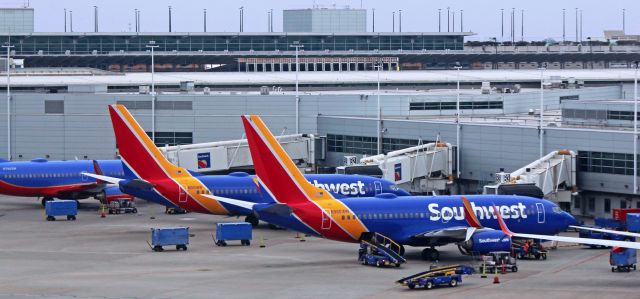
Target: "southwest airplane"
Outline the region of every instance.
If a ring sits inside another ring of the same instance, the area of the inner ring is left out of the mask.
[[[82,174],[91,172],[116,177],[125,177],[120,160],[101,160],[97,161],[85,160],[59,161],[48,161],[44,159],[35,159],[30,161],[20,161],[12,162],[4,160],[0,162],[0,194],[28,197],[42,197],[42,204],[55,198],[66,199],[83,199],[91,197],[98,199],[107,199],[113,196],[123,196],[116,186],[108,186],[104,183]]]
[[[222,215],[247,215],[247,221],[257,226],[258,220],[250,210],[223,205],[215,199],[219,196],[256,203],[271,203],[275,202],[262,189],[255,178],[245,173],[233,173],[227,176],[211,176],[194,173],[172,164],[160,152],[126,108],[121,105],[108,106],[125,173],[132,180],[115,178],[104,175],[85,174],[92,177],[119,185],[123,192],[146,200],[169,206],[176,206],[195,212]],[[403,196],[411,195],[387,180],[365,176],[324,174],[326,175],[308,175],[304,178],[316,186],[324,188],[341,197],[373,196],[376,194],[391,193]],[[204,196],[213,194],[212,198]]]
[[[497,250],[510,250],[510,236],[552,240],[568,240],[563,237],[553,236],[576,222],[575,218],[550,201],[520,196],[482,195],[456,196],[408,197],[402,200],[394,200],[391,196],[383,195],[376,198],[362,198],[355,200],[348,198],[338,199],[331,194],[307,182],[260,118],[256,116],[242,116],[243,122],[258,179],[265,189],[277,202],[269,204],[244,202],[231,199],[219,198],[220,202],[253,210],[259,218],[268,222],[305,233],[345,242],[358,242],[374,233],[381,234],[401,245],[426,246],[421,256],[426,259],[438,259],[440,253],[433,247],[457,242],[462,251],[484,253]],[[632,247],[640,245],[636,243],[609,241],[608,246]],[[522,234],[511,233],[504,230],[505,223]],[[571,242],[593,242],[590,240],[578,240],[571,238]]]

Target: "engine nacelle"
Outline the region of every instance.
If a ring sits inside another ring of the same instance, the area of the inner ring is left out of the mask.
[[[477,232],[467,241],[459,244],[460,250],[467,254],[474,253],[485,254],[494,251],[511,251],[511,244],[512,246],[511,238],[500,231],[480,231],[482,232]]]

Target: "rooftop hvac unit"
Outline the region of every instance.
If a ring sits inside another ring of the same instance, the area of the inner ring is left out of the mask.
[[[149,94],[150,90],[150,86],[146,85],[143,85],[139,86],[139,93],[142,94]]]
[[[190,92],[194,91],[195,85],[194,81],[181,81],[180,84],[180,91],[183,91]]]
[[[490,94],[491,92],[491,87],[490,82],[482,82],[481,91],[482,94]]]
[[[261,86],[260,89],[260,95],[269,95],[269,87],[267,86]]]
[[[205,93],[203,94],[209,95],[210,93],[210,87],[204,87],[203,92]]]

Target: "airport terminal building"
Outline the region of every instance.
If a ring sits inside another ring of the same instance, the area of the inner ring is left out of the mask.
[[[297,126],[300,132],[321,136],[323,153],[313,163],[325,170],[342,165],[345,156],[361,157],[376,154],[377,93],[373,87],[378,72],[342,73],[334,72],[330,74],[305,74],[300,78],[302,88],[298,110],[295,104],[295,93],[289,90],[292,77],[266,78],[253,74],[242,73],[224,77],[220,74],[192,74],[200,80],[188,84],[189,76],[168,73],[157,78],[159,93],[152,111],[152,97],[148,92],[149,74],[73,76],[15,76],[11,107],[11,155],[14,160],[26,160],[41,157],[51,159],[110,159],[116,157],[117,151],[106,107],[117,102],[128,107],[146,130],[152,131],[152,114],[155,118],[156,141],[158,146],[241,139],[243,134],[239,114],[260,114],[276,135],[294,134]],[[461,71],[460,78],[464,78],[460,100],[461,116],[460,144],[456,146],[456,91],[450,88],[458,75],[454,70],[438,73],[381,71],[384,83],[381,94],[383,151],[387,152],[433,141],[452,143],[461,156],[453,165],[459,176],[456,183],[447,189],[448,193],[481,193],[483,186],[496,180],[495,174],[501,168],[511,172],[539,158],[540,135],[539,118],[540,96],[538,71]],[[572,73],[548,71],[544,99],[543,153],[566,149],[577,153],[577,183],[579,194],[563,205],[582,215],[607,215],[613,208],[640,206],[640,198],[633,191],[633,106],[632,71],[606,72],[581,71]],[[7,157],[7,122],[5,114],[0,121],[0,155]],[[481,82],[492,81],[492,89],[481,88]],[[344,84],[343,88],[332,88],[336,80]],[[266,88],[260,80],[274,84]],[[215,88],[217,84],[225,86],[223,91]]]

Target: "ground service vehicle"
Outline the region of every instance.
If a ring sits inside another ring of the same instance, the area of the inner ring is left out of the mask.
[[[516,259],[511,256],[510,252],[502,251],[497,252],[492,252],[482,257],[483,263],[479,269],[480,273],[491,273],[496,271],[496,269],[504,273],[506,270],[510,270],[512,272],[517,272],[518,270],[517,263]]]
[[[419,287],[427,289],[431,289],[436,286],[447,285],[454,287],[458,286],[462,281],[462,274],[470,275],[474,272],[472,267],[463,265],[453,265],[451,266],[439,267],[426,271],[415,274],[411,276],[400,279],[396,283],[406,286],[412,289]]]
[[[637,250],[633,249],[629,249],[618,247],[614,247],[610,252],[610,263],[612,272],[630,272],[631,269],[636,270],[637,256]]]

